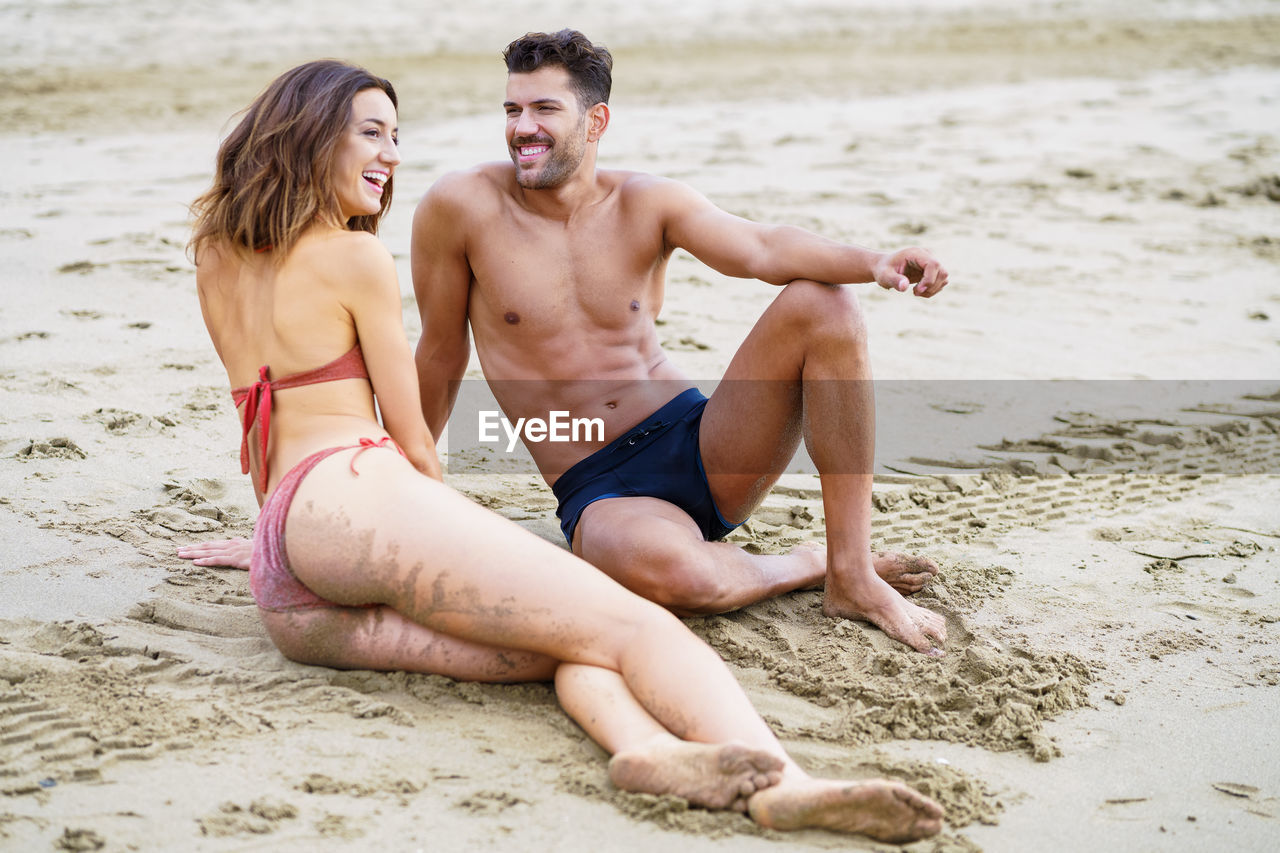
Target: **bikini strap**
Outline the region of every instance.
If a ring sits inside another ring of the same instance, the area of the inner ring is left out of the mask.
[[[393,449],[405,458],[404,452],[390,436],[384,436],[383,438],[376,441],[372,439],[363,437],[359,440],[359,449],[356,453],[352,455],[350,462],[350,470],[353,475],[358,477],[359,473],[356,471],[355,464],[357,458],[367,450],[380,447]]]
[[[250,385],[232,390],[233,401],[236,406],[245,403],[242,425],[241,462],[242,474],[250,473],[249,434],[256,420],[258,426],[260,451],[259,458],[261,467],[260,476],[260,491],[265,494],[267,483],[267,470],[266,459],[272,404],[272,383],[267,379],[268,366],[264,365],[259,368],[259,379]]]
[[[259,433],[260,491],[265,493],[268,479],[266,459],[270,428],[273,389],[282,390],[342,379],[370,379],[358,341],[347,353],[320,367],[274,380],[267,379],[269,368],[266,364],[260,367],[258,380],[248,386],[233,389],[231,393],[236,406],[246,403],[242,424],[241,465],[243,474],[250,473],[249,432],[256,421]]]
[[[276,391],[342,379],[368,379],[369,376],[358,341],[348,352],[328,363],[319,367],[274,380],[272,384]]]

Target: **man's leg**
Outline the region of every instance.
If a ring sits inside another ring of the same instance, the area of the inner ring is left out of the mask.
[[[824,553],[802,544],[786,555],[753,555],[730,543],[705,541],[698,527],[684,511],[666,501],[645,497],[602,498],[586,507],[576,528],[573,551],[634,592],[683,615],[727,612],[795,589],[821,585],[826,570]]]
[[[762,316],[735,355],[722,382],[709,400],[702,420],[700,446],[712,493],[722,514],[731,519],[745,518],[760,502],[786,467],[802,436],[821,477],[828,546],[824,611],[829,615],[871,621],[890,636],[922,652],[931,652],[945,641],[944,619],[904,599],[879,576],[869,544],[875,415],[865,324],[855,296],[846,288],[800,281],[787,285]]]
[[[827,568],[826,552],[804,542],[787,555],[754,555],[734,545],[704,541],[695,523],[676,506],[651,498],[611,498],[592,503],[584,510],[575,533],[573,550],[628,588],[679,613],[715,613],[734,609],[792,590],[821,585]],[[707,470],[715,473],[712,490],[723,514],[732,519],[745,519],[765,495],[795,454],[801,435],[803,351],[792,354],[777,375],[757,376],[753,382],[740,381],[782,349],[772,339],[785,330],[788,315],[805,307],[788,291],[787,304],[770,308],[734,358],[726,379],[707,407],[712,420],[729,421],[732,437],[723,442],[704,415],[702,449]],[[875,553],[871,560],[876,573],[903,596],[918,592],[938,570],[931,561],[893,553]],[[835,337],[850,338],[850,327],[861,328],[846,306],[836,324]],[[839,291],[807,283],[796,289],[841,297]],[[712,460],[707,459],[709,433],[713,436]]]
[[[573,551],[634,592],[683,615],[725,613],[797,589],[821,587],[826,575],[826,549],[809,542],[800,543],[789,554],[771,555],[752,554],[731,543],[705,541],[695,522],[679,508],[662,500],[643,497],[619,497],[595,501],[584,510],[576,530]],[[927,560],[890,552],[878,552],[873,556],[876,572],[903,596],[918,592],[934,575],[938,568]]]

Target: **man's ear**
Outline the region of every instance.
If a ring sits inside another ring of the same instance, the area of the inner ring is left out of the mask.
[[[610,112],[607,104],[598,103],[589,110],[587,118],[588,136],[588,142],[597,142],[608,127],[610,116]]]

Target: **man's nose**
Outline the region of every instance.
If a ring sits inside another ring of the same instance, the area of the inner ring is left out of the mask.
[[[514,135],[519,137],[537,136],[539,128],[537,123],[528,111],[522,111],[519,116],[514,129]]]

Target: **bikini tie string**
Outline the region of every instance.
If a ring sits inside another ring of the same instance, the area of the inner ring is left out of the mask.
[[[355,467],[356,461],[361,454],[370,449],[381,447],[385,448],[388,447],[394,449],[403,456],[403,452],[390,436],[385,436],[381,439],[375,440],[365,437],[359,440],[359,449],[352,456],[350,462],[350,470],[353,476],[360,476]]]
[[[268,367],[264,365],[259,370],[259,379],[246,389],[246,403],[242,428],[241,461],[242,474],[250,473],[250,460],[248,443],[250,431],[256,420],[258,426],[260,450],[259,459],[263,462],[260,474],[260,491],[265,493],[267,485],[267,471],[266,458],[272,405],[272,386],[267,377]]]

